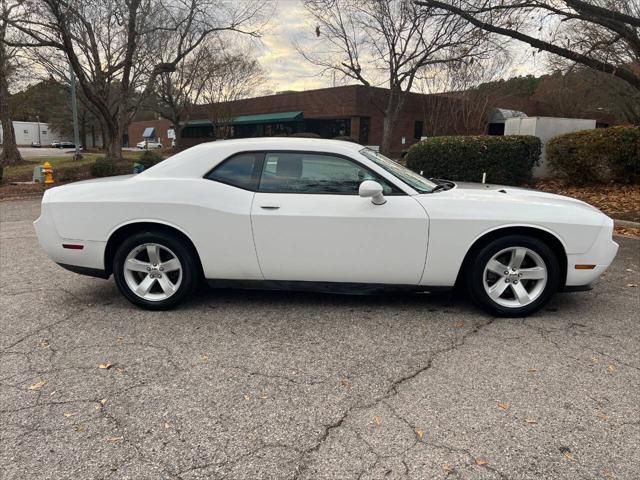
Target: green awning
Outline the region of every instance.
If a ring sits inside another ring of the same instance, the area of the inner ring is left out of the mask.
[[[303,120],[303,111],[297,111],[293,112],[284,112],[238,116],[230,123],[234,125],[259,124],[276,123],[299,121]],[[189,120],[186,124],[188,126],[208,126],[212,125],[211,121],[207,119],[197,119],[193,120]]]
[[[290,122],[303,120],[303,111],[297,111],[295,112],[284,112],[250,115],[244,115],[236,117],[232,123],[235,125],[250,124],[260,124],[273,123]]]
[[[201,119],[199,120],[190,120],[185,124],[188,126],[200,126],[204,125],[207,126],[211,126],[212,124],[210,120],[206,119]],[[179,124],[184,125],[185,123],[186,122],[182,122]]]

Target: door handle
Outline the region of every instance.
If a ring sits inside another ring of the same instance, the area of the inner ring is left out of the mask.
[[[259,207],[266,210],[276,210],[280,208],[280,206],[276,205],[263,205]]]

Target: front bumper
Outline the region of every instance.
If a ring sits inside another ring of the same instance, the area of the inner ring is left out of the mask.
[[[616,256],[619,246],[612,238],[613,230],[613,220],[608,217],[599,234],[590,249],[586,253],[567,256],[567,271],[566,286],[565,290],[569,290],[573,287],[581,287],[589,285],[600,277],[610,265]],[[576,265],[596,265],[593,269],[586,270],[580,269],[575,269]]]

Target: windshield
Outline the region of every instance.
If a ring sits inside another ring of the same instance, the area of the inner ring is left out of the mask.
[[[437,185],[418,174],[396,162],[375,151],[365,147],[360,153],[411,187],[420,193],[430,193]]]

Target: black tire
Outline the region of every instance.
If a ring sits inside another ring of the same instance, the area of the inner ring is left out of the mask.
[[[200,278],[200,270],[197,263],[197,258],[190,245],[186,245],[183,241],[170,233],[159,231],[147,231],[135,234],[122,242],[115,253],[113,264],[114,277],[117,285],[123,296],[132,303],[142,308],[150,310],[167,310],[175,307],[192,295],[197,288]],[[173,294],[166,299],[158,300],[148,300],[139,296],[131,290],[125,278],[124,264],[129,253],[137,247],[151,243],[157,244],[170,250],[180,262],[182,270],[182,276],[180,284]]]
[[[537,238],[524,235],[508,235],[489,242],[481,247],[469,261],[464,273],[467,292],[475,303],[489,313],[501,317],[526,317],[541,309],[559,289],[561,272],[559,262],[553,250],[544,242]],[[490,260],[498,253],[511,247],[523,247],[533,251],[543,259],[546,268],[547,276],[546,284],[535,300],[528,304],[518,307],[510,307],[502,305],[493,300],[485,290],[484,281],[485,268]]]

